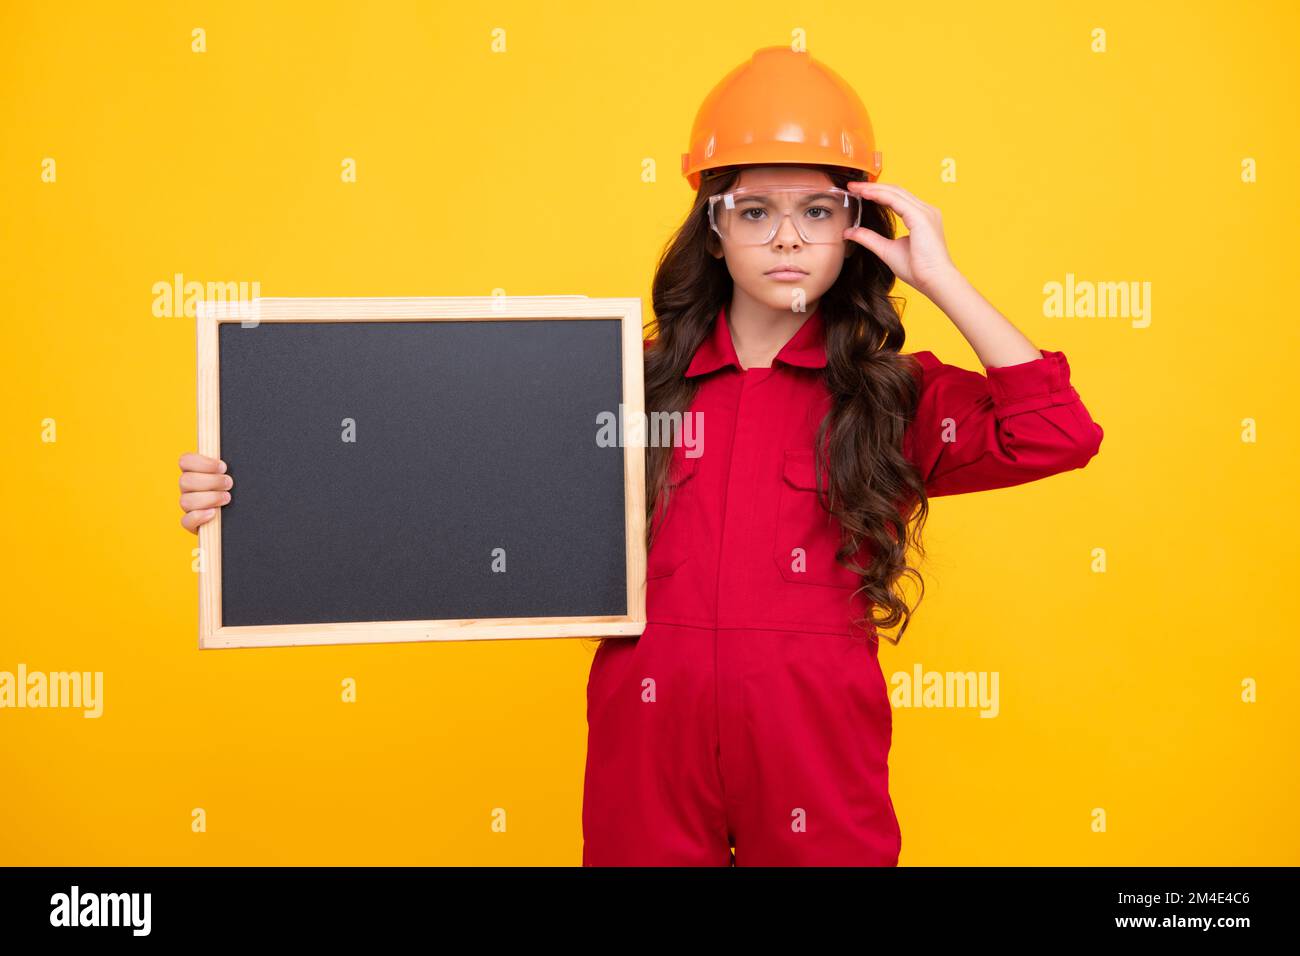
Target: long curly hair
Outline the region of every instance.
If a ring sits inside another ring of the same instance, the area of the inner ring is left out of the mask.
[[[897,278],[873,252],[855,243],[837,279],[819,301],[826,334],[827,363],[823,377],[833,404],[815,434],[814,456],[823,505],[839,520],[843,536],[835,558],[860,576],[860,588],[871,602],[870,622],[876,629],[903,625],[891,642],[899,643],[913,612],[902,592],[903,578],[914,579],[919,588],[916,605],[924,594],[924,582],[918,570],[908,564],[909,549],[924,560],[921,533],[929,512],[922,476],[902,452],[903,436],[915,413],[919,392],[914,358],[899,354],[906,338],[901,318],[905,303],[889,294]],[[710,253],[720,250],[706,214],[709,197],[733,188],[743,167],[706,171],[689,214],[664,248],[653,279],[652,300],[657,334],[645,350],[646,413],[688,411],[699,387],[697,379],[684,376],[697,348],[704,342],[721,307],[731,302],[733,282],[724,262]],[[653,545],[653,528],[668,506],[666,483],[673,449],[658,444],[646,448],[647,545]],[[864,199],[861,224],[891,239],[897,234],[893,211]],[[864,178],[858,170],[819,166],[840,189],[851,180]],[[865,541],[869,560],[866,568],[851,562]],[[865,627],[867,618],[853,622]]]

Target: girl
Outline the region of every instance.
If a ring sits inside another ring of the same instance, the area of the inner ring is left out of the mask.
[[[902,575],[921,577],[906,561],[910,549],[924,557],[920,539],[930,497],[1011,486],[1083,466],[1097,453],[1103,434],[1073,390],[1064,354],[1037,349],[963,278],[948,255],[938,212],[900,187],[878,182],[880,164],[865,107],[845,81],[808,55],[779,47],[760,50],[715,87],[698,114],[682,169],[698,195],[659,264],[652,291],[658,334],[645,345],[646,410],[692,414],[700,444],[647,447],[648,556],[647,628],[639,638],[603,638],[593,660],[587,689],[588,747],[583,805],[584,865],[896,865],[902,838],[887,787],[892,713],[877,655],[878,628],[906,627],[912,612],[896,589]],[[987,374],[944,364],[930,352],[900,353],[906,336],[890,293],[897,276],[935,302],[970,343]],[[194,532],[231,496],[224,464],[190,452],[181,458],[182,525]],[[902,218],[910,235],[895,239],[895,215]]]
[[[907,567],[908,530],[918,554],[928,497],[1010,486],[1082,466],[1098,451],[1102,435],[1072,387],[1064,354],[1038,350],[968,284],[949,258],[938,212],[901,188],[875,181],[880,168],[865,107],[844,80],[804,54],[771,47],[730,73],[702,104],[682,166],[697,199],[661,260],[652,290],[658,333],[646,351],[646,411],[687,411],[702,421],[703,455],[678,446],[647,448],[650,513],[646,630],[638,639],[606,638],[595,653],[588,685],[588,746],[583,813],[585,865],[896,865],[901,839],[887,784],[892,717],[887,687],[876,658],[877,627],[905,626],[911,612],[893,588]],[[889,295],[896,276],[933,300],[972,345],[988,376],[942,363],[930,352],[899,354],[906,336]],[[894,239],[894,214],[908,226],[908,237]]]

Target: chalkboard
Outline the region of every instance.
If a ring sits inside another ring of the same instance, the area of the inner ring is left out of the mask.
[[[200,452],[226,460],[235,482],[231,500],[200,533],[200,647],[639,634],[644,628],[644,447],[610,442],[609,420],[640,414],[643,402],[640,300],[563,296],[398,299],[266,299],[204,307],[199,318]]]

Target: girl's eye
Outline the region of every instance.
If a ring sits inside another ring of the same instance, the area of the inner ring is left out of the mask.
[[[761,215],[765,215],[765,211],[763,209],[756,207],[752,207],[741,211],[741,218],[747,218],[749,213],[758,213]],[[751,218],[747,221],[760,221],[756,218]]]
[[[819,212],[825,215],[813,217],[815,221],[820,221],[832,215],[831,211],[825,207],[812,207],[808,210],[809,214]]]

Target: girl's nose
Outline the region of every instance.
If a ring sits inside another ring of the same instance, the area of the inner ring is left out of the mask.
[[[794,224],[791,216],[784,215],[774,238],[774,242],[777,248],[800,247],[802,238]]]

